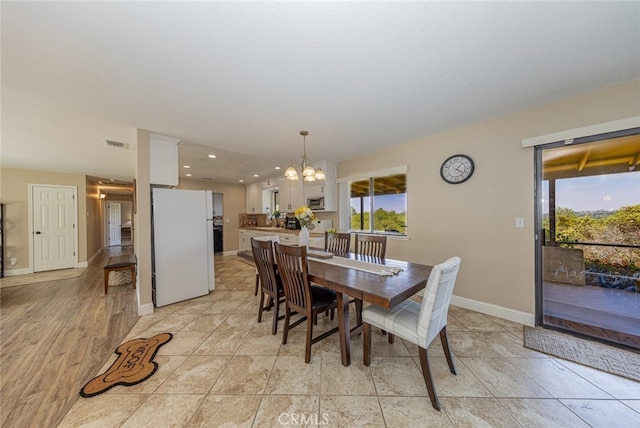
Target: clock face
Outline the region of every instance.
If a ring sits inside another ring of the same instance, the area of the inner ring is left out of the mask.
[[[442,179],[447,182],[453,184],[459,184],[469,179],[473,173],[474,169],[474,165],[473,161],[469,156],[458,154],[450,157],[443,162],[440,172]]]

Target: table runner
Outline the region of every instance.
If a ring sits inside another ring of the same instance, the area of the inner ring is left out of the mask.
[[[373,263],[356,260],[335,256],[329,259],[321,259],[308,256],[317,262],[331,264],[354,269],[383,276],[390,276],[397,275],[402,269],[398,267],[394,267]]]

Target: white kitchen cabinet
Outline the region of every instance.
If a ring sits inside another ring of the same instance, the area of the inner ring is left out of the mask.
[[[275,178],[268,179],[262,182],[262,185],[263,189],[273,188],[278,186],[279,184],[279,180],[277,177]]]
[[[315,165],[313,165],[322,169],[325,174],[325,180],[310,182],[305,182],[305,200],[311,198],[316,198],[323,197],[325,206],[324,211],[337,211],[337,203],[336,164],[323,161]]]
[[[252,250],[251,243],[251,238],[255,235],[253,231],[245,230],[241,229],[240,231],[239,229],[239,248],[241,251],[246,250]]]
[[[289,180],[284,177],[278,179],[279,185],[279,209],[281,213],[293,213],[296,209],[305,204],[303,191],[302,180]]]
[[[176,186],[179,181],[178,148],[178,144],[180,140],[162,135],[151,133],[149,142],[150,172],[150,183],[161,185]]]
[[[246,186],[246,199],[247,203],[246,205],[247,213],[252,214],[263,213],[263,197],[262,199],[263,191],[262,182],[259,182],[247,185]]]
[[[251,250],[251,238],[256,237],[272,236],[277,235],[281,244],[292,245],[297,245],[299,241],[298,233],[281,232],[275,231],[253,230],[239,229],[239,250]],[[310,237],[309,246],[316,248],[324,248],[324,236],[312,236]]]

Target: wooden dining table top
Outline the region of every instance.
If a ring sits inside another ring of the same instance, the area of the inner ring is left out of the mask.
[[[352,260],[365,261],[401,269],[398,274],[386,276],[359,270],[354,267],[349,267],[327,263],[308,256],[309,280],[314,283],[336,291],[341,355],[341,361],[344,366],[349,366],[351,362],[350,339],[352,335],[359,334],[362,327],[360,314],[356,314],[358,321],[356,326],[351,329],[349,319],[349,296],[358,300],[381,306],[385,308],[390,308],[407,299],[425,287],[433,266],[389,259],[372,259],[352,253],[339,255]],[[253,254],[251,250],[238,251],[239,257],[253,264]]]
[[[351,268],[323,262],[308,256],[309,274],[311,281],[315,283],[364,301],[384,307],[390,308],[407,299],[425,287],[433,266],[390,259],[372,259],[352,253],[347,253],[339,256],[355,260],[366,261],[402,269],[397,275],[384,276]],[[252,250],[238,251],[238,256],[248,261],[253,262]]]

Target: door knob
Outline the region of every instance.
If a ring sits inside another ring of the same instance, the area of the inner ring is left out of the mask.
[[[35,234],[41,234],[41,232],[40,231],[36,231]]]

